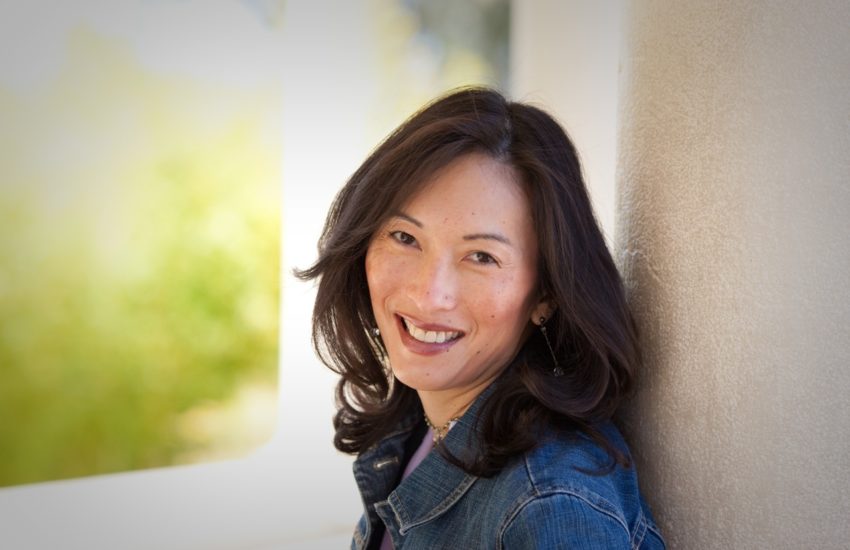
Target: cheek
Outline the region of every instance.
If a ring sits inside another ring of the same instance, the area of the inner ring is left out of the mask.
[[[376,253],[370,250],[367,254],[365,262],[365,267],[368,289],[369,287],[370,296],[373,301],[381,295],[383,285],[382,281],[383,275],[380,268],[381,264],[376,256]]]
[[[367,251],[365,266],[367,282],[373,303],[377,300],[380,301],[388,295],[397,290],[399,282],[403,280],[403,265],[392,255],[380,249]]]
[[[485,322],[502,323],[512,323],[519,317],[524,315],[528,300],[528,292],[523,288],[519,288],[513,278],[507,278],[503,280],[493,281],[489,284],[483,285],[474,285],[470,291],[469,298],[469,303],[479,311],[480,316]]]

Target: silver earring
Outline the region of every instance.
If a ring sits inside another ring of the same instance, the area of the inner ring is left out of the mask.
[[[373,327],[370,332],[374,338],[376,338],[380,337],[380,331],[378,327]]]
[[[541,316],[539,320],[539,327],[548,348],[554,364],[554,368],[552,369],[552,373],[555,377],[559,377],[564,375],[564,371],[559,364],[550,341],[548,337],[547,330],[545,326],[546,318]]]

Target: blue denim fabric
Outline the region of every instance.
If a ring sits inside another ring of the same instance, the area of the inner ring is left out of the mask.
[[[470,476],[433,451],[409,476],[396,486],[404,466],[405,446],[412,435],[421,433],[421,417],[402,420],[397,431],[356,459],[353,472],[366,509],[355,531],[351,547],[355,549],[378,548],[385,524],[396,549],[546,549],[553,548],[588,549],[665,549],[662,538],[640,493],[634,469],[618,468],[603,476],[580,472],[576,468],[598,472],[609,460],[606,453],[586,437],[566,438],[548,437],[536,448],[515,460],[492,478]],[[451,430],[444,442],[455,456],[464,457],[475,445],[474,418],[489,390],[485,391]],[[614,444],[625,450],[625,444],[615,426],[607,423],[602,430]]]

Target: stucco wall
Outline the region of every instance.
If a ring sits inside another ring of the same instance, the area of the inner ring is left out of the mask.
[[[850,264],[850,4],[846,0],[778,3],[765,0],[667,2],[640,0],[627,6],[621,55],[616,253],[644,339],[646,364],[637,398],[623,416],[635,451],[642,482],[672,548],[850,548]]]

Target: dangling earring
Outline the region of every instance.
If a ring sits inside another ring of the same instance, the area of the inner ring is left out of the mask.
[[[547,330],[545,326],[546,318],[541,316],[539,320],[539,327],[548,348],[554,364],[554,368],[552,369],[552,373],[555,377],[559,377],[564,375],[564,371],[560,366],[557,359],[550,341],[548,337]]]
[[[371,339],[372,349],[375,358],[387,372],[389,372],[388,359],[385,346],[381,338],[379,327],[375,326],[367,329],[367,333]]]

